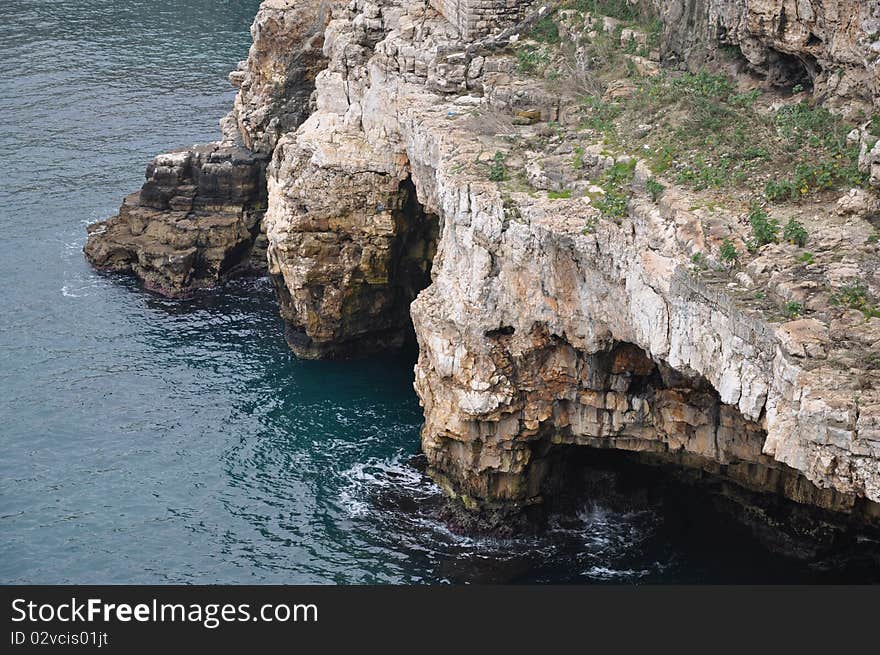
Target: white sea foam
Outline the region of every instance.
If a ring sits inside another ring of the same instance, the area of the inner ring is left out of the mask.
[[[342,472],[341,476],[346,482],[340,492],[340,501],[342,505],[352,517],[363,516],[369,511],[369,495],[381,489],[393,489],[413,498],[423,499],[440,493],[440,489],[406,461],[409,456],[403,453],[399,453],[385,459],[371,458],[364,462],[357,463],[350,468]]]
[[[594,579],[605,580],[629,579],[645,577],[651,572],[646,570],[623,569],[619,570],[602,566],[593,566],[584,572],[586,576]]]

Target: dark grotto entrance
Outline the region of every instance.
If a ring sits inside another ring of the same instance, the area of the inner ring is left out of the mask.
[[[662,361],[654,361],[637,345],[618,342],[607,351],[583,357],[592,388],[587,390],[588,398],[597,397],[597,407],[588,407],[589,419],[573,418],[571,427],[546,433],[532,447],[536,465],[544,470],[541,494],[546,501],[538,520],[542,524],[548,515],[575,515],[586,506],[597,504],[620,513],[649,510],[662,514],[664,529],[671,535],[687,535],[686,543],[715,550],[720,558],[728,547],[712,535],[729,534],[733,545],[752,541],[772,552],[819,570],[845,572],[855,580],[880,581],[880,506],[869,501],[818,488],[797,471],[761,453],[767,434],[758,423],[746,419],[736,408],[722,403],[718,393],[705,378],[692,372],[677,371]]]
[[[394,306],[402,332],[402,346],[410,348],[416,345],[415,334],[410,313],[410,306],[420,292],[430,285],[433,262],[437,251],[440,229],[440,221],[437,215],[427,212],[418,200],[416,188],[410,177],[401,184],[401,193],[405,198],[402,210],[395,215],[398,237],[393,248],[391,282],[394,295]]]

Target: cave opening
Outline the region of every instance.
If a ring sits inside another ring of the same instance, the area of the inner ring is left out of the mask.
[[[409,309],[418,294],[429,285],[440,232],[440,219],[420,204],[412,178],[408,178],[395,185],[394,191],[355,197],[348,206],[350,213],[342,217],[351,227],[298,234],[294,244],[305,254],[306,273],[299,273],[305,280],[293,290],[282,274],[270,275],[276,289],[288,344],[298,357],[306,359],[351,359],[410,349],[417,343]]]
[[[805,52],[797,55],[769,49],[765,72],[767,83],[775,87],[789,89],[801,88],[807,91],[812,91],[814,80],[821,71],[821,67],[815,57]]]
[[[409,308],[420,292],[431,284],[433,263],[437,251],[440,229],[440,221],[438,216],[427,211],[419,201],[414,181],[410,177],[400,183],[400,193],[403,200],[401,209],[394,213],[397,235],[393,248],[390,282],[394,296],[393,305],[401,333],[400,347],[410,350],[416,346],[416,338]]]
[[[537,490],[545,505],[539,517],[576,512],[586,504],[599,503],[621,512],[661,507],[678,530],[690,530],[692,517],[720,516],[735,523],[772,551],[803,561],[821,562],[833,557],[865,561],[868,569],[880,574],[880,553],[869,545],[880,543],[880,515],[876,504],[815,486],[799,472],[762,453],[767,434],[760,423],[745,418],[736,407],[724,404],[709,381],[693,371],[678,371],[665,362],[652,359],[644,350],[631,343],[617,342],[606,351],[583,356],[581,401],[576,409],[569,404],[570,424],[563,429],[549,428],[532,445],[533,470],[539,480]]]

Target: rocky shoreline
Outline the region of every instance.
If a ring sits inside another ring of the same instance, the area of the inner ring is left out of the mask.
[[[467,37],[429,2],[397,0],[334,2],[267,0],[255,20],[250,56],[231,77],[240,90],[220,142],[156,157],[142,191],[127,198],[117,217],[91,227],[85,255],[98,268],[134,273],[152,290],[178,296],[264,267],[275,283],[291,349],[301,358],[345,357],[399,347],[414,335],[419,347],[415,386],[426,413],[421,442],[429,473],[453,499],[458,524],[505,530],[558,494],[573,447],[621,451],[644,463],[677,470],[727,490],[725,496],[754,520],[761,494],[817,511],[816,525],[880,527],[880,360],[880,316],[871,304],[880,294],[877,239],[880,147],[870,112],[880,112],[880,16],[865,2],[844,2],[792,17],[787,2],[718,1],[630,4],[659,18],[655,34],[614,16],[524,2],[515,25],[494,25]],[[706,65],[732,73],[743,90],[767,90],[767,113],[809,96],[852,123],[861,188],[822,188],[811,202],[782,207],[800,216],[814,244],[808,265],[792,244],[750,242],[745,199],[732,190],[727,201],[657,172],[645,154],[623,151],[594,129],[583,129],[586,110],[576,81],[593,65],[588,44],[613,42],[632,77],[606,85],[605,99],[638,93],[638,83]],[[839,302],[849,279],[860,281],[860,304]],[[608,199],[619,194],[622,210],[609,220]],[[738,51],[731,64],[719,64],[721,47]],[[557,61],[559,70],[537,77],[534,69]],[[733,266],[724,257],[727,244],[738,249]],[[572,82],[557,82],[570,62]],[[859,24],[840,22],[843,14],[860,16]],[[529,37],[536,29],[551,35],[537,41]]]

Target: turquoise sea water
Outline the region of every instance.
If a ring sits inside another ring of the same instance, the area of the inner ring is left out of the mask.
[[[246,280],[184,302],[165,300],[142,291],[133,280],[93,273],[82,257],[86,224],[113,214],[123,196],[140,186],[145,163],[159,151],[218,137],[217,123],[234,98],[225,76],[247,52],[257,0],[25,0],[0,6],[0,195],[0,583],[220,583],[511,582],[799,581],[825,578],[829,575],[773,558],[748,537],[705,515],[670,518],[669,510],[649,503],[623,512],[586,501],[578,511],[552,519],[546,534],[512,541],[454,535],[437,516],[439,493],[409,462],[417,449],[421,412],[412,389],[412,355],[344,363],[299,362],[288,353],[272,293],[266,280]]]

